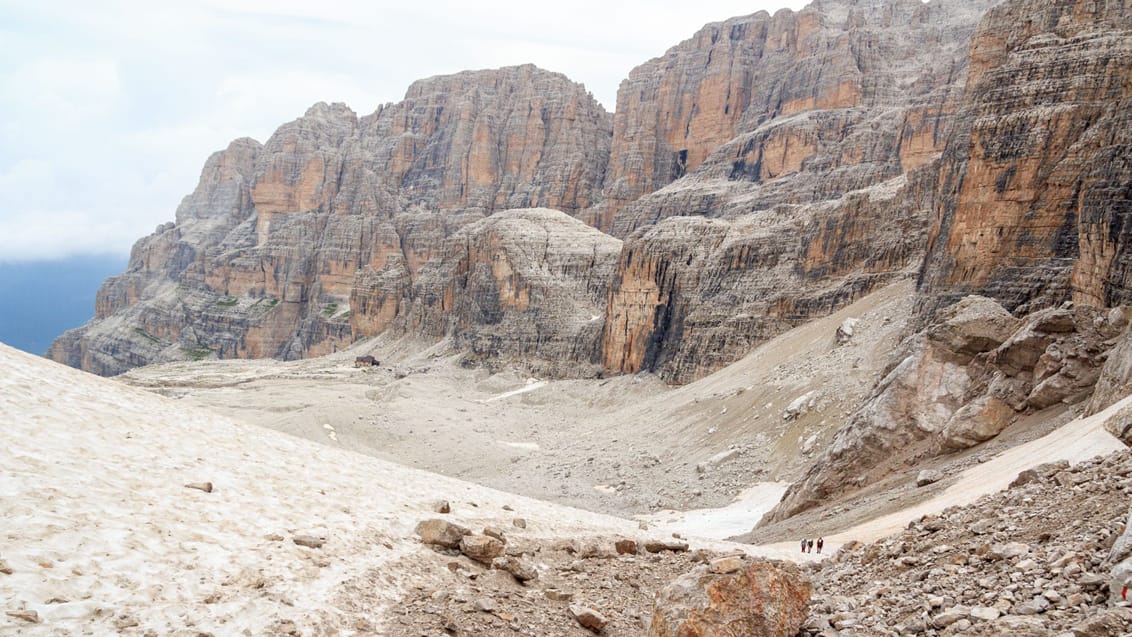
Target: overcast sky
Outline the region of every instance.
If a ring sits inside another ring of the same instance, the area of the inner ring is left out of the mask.
[[[490,0],[385,3],[360,0],[195,0],[191,1],[117,0],[0,0],[0,261],[51,259],[79,254],[126,253],[134,241],[173,217],[178,201],[195,187],[204,159],[236,137],[250,136],[264,142],[277,126],[297,117],[316,101],[344,101],[360,115],[371,113],[381,103],[400,100],[412,80],[464,70],[532,63],[583,83],[609,111],[614,107],[617,86],[630,69],[685,39],[706,23],[763,10],[800,9],[805,0],[710,0],[706,2],[583,0],[552,4]]]

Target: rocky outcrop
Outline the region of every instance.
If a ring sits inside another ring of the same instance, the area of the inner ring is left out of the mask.
[[[656,605],[648,633],[649,637],[708,637],[718,635],[743,635],[753,637],[767,637],[796,634],[805,621],[811,593],[811,584],[803,578],[794,565],[788,563],[757,560],[744,565],[736,571],[723,574],[716,573],[708,566],[700,566],[671,583],[657,594]]]
[[[1088,399],[1123,325],[1108,313],[1086,306],[1046,309],[1019,321],[987,297],[969,297],[941,312],[942,321],[914,336],[901,360],[876,387],[871,398],[849,418],[848,424],[836,433],[833,441],[799,481],[791,485],[781,501],[760,523],[779,521],[822,502],[834,500],[885,477],[904,462],[911,463],[946,452],[968,448],[995,437],[1020,415]]]
[[[557,211],[545,209],[504,211],[463,228],[448,242],[444,253],[420,269],[407,296],[406,308],[396,322],[399,328],[433,337],[452,336],[455,345],[477,361],[489,366],[510,361],[555,376],[593,376],[599,373],[601,327],[604,322],[606,290],[621,250],[621,242]],[[365,314],[373,298],[392,299],[395,293],[358,283],[350,305]]]
[[[631,373],[647,369],[672,382],[687,382],[744,356],[753,346],[818,316],[824,316],[883,285],[910,274],[918,260],[927,210],[912,202],[906,178],[899,177],[890,182],[853,193],[822,205],[788,206],[734,218],[672,217],[626,239],[609,297],[602,343],[602,364],[609,371]]]
[[[1127,296],[1128,259],[1127,96],[1129,49],[1124,5],[1063,0],[1011,0],[983,20],[973,49],[969,41],[991,0],[869,3],[858,0],[819,0],[801,11],[765,12],[708,25],[692,37],[634,70],[620,88],[616,116],[608,116],[581,86],[530,65],[432,78],[412,84],[403,100],[360,118],[343,105],[317,105],[261,145],[243,139],[208,162],[199,187],[179,208],[177,221],[138,243],[129,270],[103,287],[96,322],[58,339],[50,356],[103,374],[171,358],[316,356],[391,328],[452,341],[478,362],[526,361],[549,374],[656,372],[670,382],[687,382],[737,359],[754,345],[918,270],[924,319],[970,290],[989,295],[1019,314],[1074,298],[1081,304],[1113,305]],[[539,213],[517,213],[507,223],[482,224],[502,210],[557,209],[625,240],[610,267],[616,244]]]
[[[942,149],[948,124],[962,94],[970,35],[989,1],[923,3],[911,0],[875,4],[837,0],[815,2],[798,12],[760,13],[709,25],[667,53],[633,70],[619,92],[605,201],[595,216],[595,224],[621,237],[667,216],[693,214],[715,215],[730,196],[698,182],[702,177],[717,182],[739,181],[749,185],[742,193],[747,212],[779,204],[823,201],[888,180],[932,160]],[[699,174],[676,192],[635,202],[638,198],[693,172]]]
[[[1132,10],[1124,2],[1056,0],[1009,0],[989,11],[973,40],[967,93],[943,157],[939,196],[928,254],[921,273],[921,287],[933,309],[971,292],[993,296],[1010,310],[1024,313],[1070,300],[1106,307],[1132,300],[1132,127],[1128,126],[1132,103]]]
[[[197,190],[180,205],[175,224],[166,224],[136,245],[127,272],[108,281],[100,292],[96,321],[58,339],[50,357],[106,375],[151,362],[206,357],[277,357],[286,359],[323,354],[383,329],[412,305],[411,292],[421,267],[446,253],[448,242],[460,228],[503,209],[544,205],[575,214],[595,203],[600,194],[611,136],[611,119],[581,86],[530,65],[433,78],[413,83],[404,100],[360,119],[344,105],[315,104],[302,118],[281,127],[265,145],[242,139],[208,161]]]

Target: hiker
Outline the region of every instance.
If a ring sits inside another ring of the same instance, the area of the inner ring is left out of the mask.
[[[822,547],[823,549],[824,541],[823,539],[820,535],[819,537],[816,544],[817,548],[817,552],[819,555],[822,551]]]
[[[801,550],[804,554],[806,551],[807,543],[807,539],[803,538],[801,541]]]
[[[807,542],[807,553],[811,553],[813,552],[814,544],[814,540],[812,539],[808,539]]]

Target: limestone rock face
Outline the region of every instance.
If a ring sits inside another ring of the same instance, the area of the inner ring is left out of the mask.
[[[410,331],[436,337],[452,335],[455,345],[486,366],[509,360],[554,376],[599,374],[601,327],[604,323],[605,296],[621,250],[621,242],[558,211],[543,209],[505,211],[466,226],[449,240],[444,253],[418,271],[397,326]],[[365,313],[368,302],[359,297],[384,293],[359,283],[352,305]]]
[[[425,264],[448,253],[448,243],[460,228],[506,208],[546,205],[575,215],[599,199],[610,144],[612,120],[584,89],[563,77],[529,65],[433,78],[413,83],[404,100],[360,119],[344,105],[315,104],[302,118],[281,127],[264,145],[240,139],[207,162],[198,189],[179,206],[176,224],[166,224],[135,246],[127,273],[109,280],[100,291],[95,321],[58,339],[49,356],[104,375],[152,362],[210,357],[275,357],[287,359],[323,354],[384,329],[409,309],[416,275]],[[597,345],[591,342],[579,355],[594,359]],[[539,253],[553,253],[559,246],[553,243]],[[561,337],[571,342],[578,329]]]
[[[945,131],[962,92],[970,34],[989,1],[922,3],[912,0],[875,4],[849,0],[816,1],[799,12],[758,13],[709,25],[662,56],[634,69],[619,91],[605,201],[595,215],[594,223],[620,237],[671,214],[704,214],[702,208],[658,200],[633,201],[698,169],[705,177],[763,185],[746,193],[748,210],[782,202],[797,203],[825,200],[892,178],[931,160],[942,150]]]
[[[967,94],[943,156],[939,197],[921,286],[936,308],[968,292],[994,296],[1009,310],[1024,313],[1068,300],[1102,306],[1128,303],[1132,295],[1132,134],[1128,114],[1132,105],[1132,9],[1122,2],[1080,2],[1069,0],[1010,0],[990,10],[973,39]]]
[[[713,574],[707,566],[701,566],[674,581],[657,594],[656,605],[648,633],[649,637],[708,637],[718,635],[743,635],[753,637],[767,637],[796,634],[806,619],[811,592],[811,584],[803,578],[795,566],[787,563],[756,560],[740,570],[726,574]]]
[[[610,295],[602,358],[605,369],[617,372],[655,371],[672,382],[685,382],[737,359],[754,345],[817,316],[822,316],[919,267],[936,189],[936,164],[966,76],[967,44],[986,2],[896,2],[877,5],[851,2],[816,2],[800,12],[761,13],[705,27],[695,37],[633,71],[620,92],[604,201],[593,221],[626,241]]]
[[[746,354],[753,346],[818,316],[826,315],[879,287],[905,276],[918,260],[927,210],[909,194],[919,188],[919,175],[913,175],[917,183],[909,187],[904,177],[821,204],[782,207],[746,215],[738,201],[723,205],[722,211],[734,210],[735,217],[719,218],[688,216],[667,218],[626,238],[609,296],[602,346],[602,365],[611,372],[654,371],[671,382],[686,382],[721,367]]]
[[[989,297],[969,297],[940,313],[942,321],[915,335],[899,364],[879,383],[871,398],[856,412],[802,479],[789,487],[781,502],[764,518],[763,524],[783,519],[818,503],[836,498],[899,469],[901,461],[911,461],[945,452],[968,448],[995,437],[1020,414],[1042,410],[1060,403],[1077,403],[1090,397],[1106,359],[1111,359],[1113,327],[1106,322],[1107,313],[1087,306],[1041,310],[1019,322]]]

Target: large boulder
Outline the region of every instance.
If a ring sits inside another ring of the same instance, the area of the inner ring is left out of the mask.
[[[794,565],[757,559],[738,571],[725,574],[712,573],[708,566],[701,566],[679,578],[660,591],[648,633],[649,637],[721,637],[735,635],[750,637],[775,637],[796,634],[806,620],[812,588]]]
[[[460,546],[461,539],[470,533],[469,529],[460,525],[436,518],[420,521],[415,529],[415,533],[419,536],[424,544],[441,546],[445,548],[456,548]]]
[[[969,357],[994,349],[1006,341],[1018,328],[1021,322],[994,300],[984,296],[970,295],[940,312],[939,322],[928,330],[929,338],[951,352]]]

